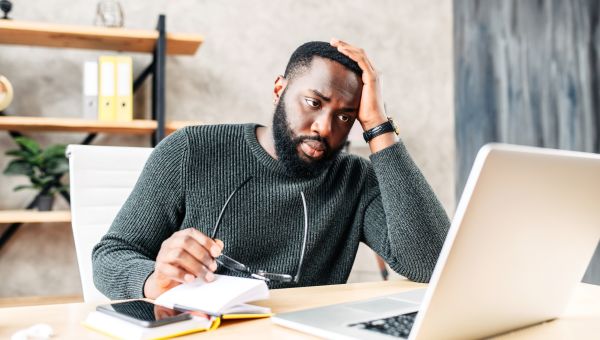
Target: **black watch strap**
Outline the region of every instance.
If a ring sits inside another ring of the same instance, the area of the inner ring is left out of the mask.
[[[394,126],[392,122],[388,120],[388,121],[368,130],[362,133],[365,140],[367,143],[375,137],[385,133],[391,132],[395,132],[395,130]]]

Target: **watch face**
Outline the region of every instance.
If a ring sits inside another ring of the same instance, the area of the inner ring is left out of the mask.
[[[400,129],[399,127],[391,117],[387,117],[389,122],[392,124],[395,134],[398,135],[400,134]]]

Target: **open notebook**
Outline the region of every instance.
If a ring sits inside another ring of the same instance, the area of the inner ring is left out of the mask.
[[[249,302],[268,299],[269,295],[269,291],[265,282],[261,280],[220,275],[215,275],[215,281],[207,283],[200,279],[174,287],[161,295],[155,301],[156,304],[169,308],[201,312],[213,316],[221,317],[225,319],[238,318],[267,317],[271,315],[271,311],[269,308],[246,304]]]
[[[191,320],[182,321],[162,326],[150,328],[143,327],[97,311],[91,313],[84,322],[84,326],[115,338],[130,339],[163,339],[185,334],[216,329],[220,324],[222,319],[236,319],[270,317],[272,314],[269,308],[245,304],[249,302],[268,299],[269,291],[265,282],[260,280],[219,275],[215,275],[215,281],[207,283],[200,279],[174,287],[158,297],[154,303],[168,308],[204,314],[208,317],[199,317],[193,316]]]

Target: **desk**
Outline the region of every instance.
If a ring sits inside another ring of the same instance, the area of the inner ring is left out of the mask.
[[[390,294],[412,289],[425,287],[426,285],[405,281],[367,283],[273,290],[270,299],[259,304],[271,307],[275,313],[295,310],[348,301],[357,300]],[[108,339],[80,325],[89,312],[95,309],[95,304],[72,303],[69,304],[26,307],[0,308],[0,339],[7,339],[17,330],[29,327],[34,323],[44,322],[52,326],[56,335],[53,339]],[[576,339],[597,338],[600,333],[600,286],[581,284],[576,293],[564,317],[558,320],[541,324],[501,336],[500,339]],[[268,319],[258,319],[239,321],[225,321],[221,327],[214,332],[194,334],[180,339],[209,336],[219,338],[247,338],[288,339],[309,338],[304,334],[275,325]]]

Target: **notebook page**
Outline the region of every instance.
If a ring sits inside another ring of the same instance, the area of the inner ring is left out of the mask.
[[[215,281],[208,283],[204,282],[203,279],[197,279],[193,282],[182,284],[169,290],[161,295],[156,299],[155,303],[167,307],[172,308],[176,305],[183,308],[205,312],[214,315],[222,314],[223,310],[228,307],[252,301],[267,299],[269,295],[268,287],[264,281],[260,280],[220,275],[215,275]]]

